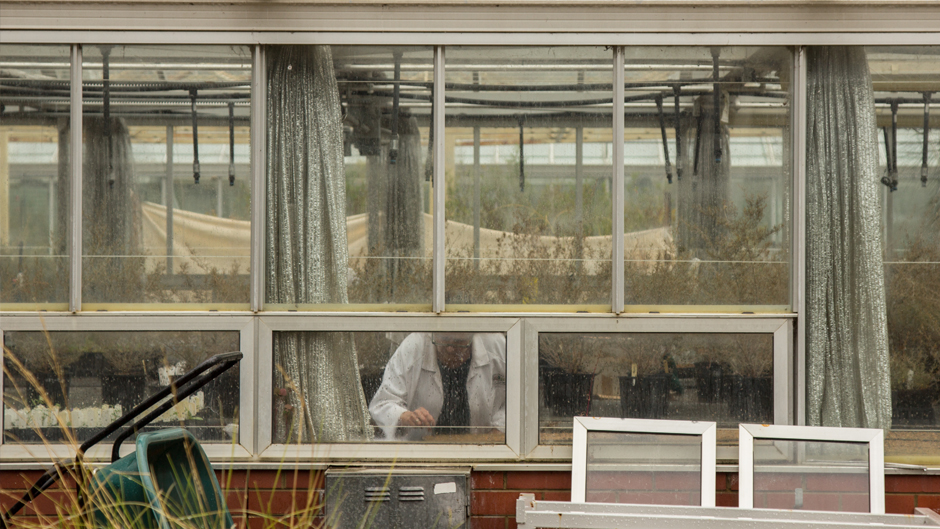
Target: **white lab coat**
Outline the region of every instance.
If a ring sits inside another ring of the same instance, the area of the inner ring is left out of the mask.
[[[431,333],[412,333],[404,340],[390,359],[385,369],[382,383],[369,405],[370,414],[384,432],[386,440],[405,439],[419,439],[428,433],[426,429],[415,429],[405,437],[396,436],[398,421],[402,413],[423,407],[437,420],[441,413],[444,399],[442,380]],[[505,429],[506,369],[506,338],[502,333],[473,334],[470,365],[466,383],[471,426]]]

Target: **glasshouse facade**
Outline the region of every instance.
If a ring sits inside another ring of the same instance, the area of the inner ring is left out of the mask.
[[[940,109],[940,7],[929,2],[507,2],[498,4],[262,2],[2,2],[0,22],[0,319],[4,361],[0,475],[5,483],[70,451],[148,396],[213,354],[238,350],[245,355],[238,366],[177,405],[147,428],[183,425],[195,435],[218,470],[270,493],[292,496],[299,476],[312,487],[340,468],[433,470],[465,475],[472,527],[511,527],[519,491],[568,499],[573,416],[715,421],[718,426],[718,504],[736,505],[737,425],[745,423],[884,429],[888,512],[940,505]],[[464,377],[456,408],[441,401]],[[429,423],[394,406],[429,409]],[[470,358],[452,370],[442,351]],[[109,445],[90,451],[89,459],[107,460]],[[292,480],[273,477],[288,466]],[[248,509],[255,499],[230,499]]]

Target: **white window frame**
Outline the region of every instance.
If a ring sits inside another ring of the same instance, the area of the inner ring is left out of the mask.
[[[754,496],[754,439],[763,439],[797,441],[867,443],[869,450],[869,480],[870,514],[885,514],[884,459],[884,432],[880,429],[874,429],[804,426],[739,424],[739,507],[748,509],[753,508]]]
[[[639,419],[624,419],[589,417],[573,417],[573,445],[571,499],[572,503],[584,503],[586,495],[587,447],[587,432],[606,432],[679,435],[701,437],[700,484],[701,488],[700,507],[714,507],[716,495],[716,423],[710,422]]]
[[[240,348],[244,355],[239,364],[239,443],[213,442],[201,443],[211,460],[249,460],[255,451],[254,437],[248,433],[255,431],[255,372],[257,368],[255,350],[256,333],[255,329],[256,323],[251,316],[236,314],[200,315],[168,315],[164,313],[141,313],[105,314],[97,313],[78,315],[49,313],[40,316],[32,315],[4,315],[0,324],[0,333],[23,331],[76,332],[106,331],[119,332],[150,331],[239,331]],[[59,460],[74,457],[76,447],[65,444],[4,444],[0,435],[0,462],[12,460]],[[88,460],[110,462],[112,444],[103,442],[94,446],[85,454]],[[133,452],[133,443],[123,443],[122,456]],[[0,395],[3,391],[3,377],[0,375]],[[3,427],[3,417],[0,415],[0,432]]]

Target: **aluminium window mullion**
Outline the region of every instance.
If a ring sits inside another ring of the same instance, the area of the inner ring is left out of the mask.
[[[796,425],[806,425],[806,400],[805,396],[806,382],[805,364],[806,344],[806,302],[805,298],[806,286],[806,224],[805,220],[806,190],[806,131],[807,125],[806,106],[807,98],[806,75],[806,48],[800,45],[793,54],[792,65],[791,146],[792,181],[791,186],[791,267],[791,310],[797,314],[796,346],[785,353],[793,355],[793,384],[791,388],[794,412],[793,419]]]
[[[445,239],[445,214],[444,210],[445,196],[445,148],[444,137],[445,127],[444,118],[445,114],[444,87],[444,55],[445,47],[435,45],[434,53],[433,92],[433,112],[431,118],[431,127],[433,127],[433,172],[432,176],[433,202],[433,249],[432,256],[433,260],[432,279],[432,312],[439,313],[444,312],[445,290],[445,253],[444,249]]]
[[[83,111],[82,104],[82,68],[83,52],[81,44],[73,44],[71,48],[70,67],[70,120],[69,129],[70,133],[69,158],[70,163],[69,212],[70,223],[68,244],[69,266],[69,311],[74,313],[81,310],[82,298],[82,172],[83,159],[82,116]]]
[[[266,163],[265,135],[266,111],[266,75],[264,47],[256,44],[252,51],[251,102],[250,113],[251,191],[250,278],[250,310],[257,313],[264,308],[264,231],[265,207],[264,182]]]
[[[624,50],[623,46],[615,46],[613,60],[614,66],[613,93],[613,157],[612,238],[612,289],[611,293],[612,313],[619,314],[623,312],[625,303],[624,294],[624,176],[624,89],[625,73]]]

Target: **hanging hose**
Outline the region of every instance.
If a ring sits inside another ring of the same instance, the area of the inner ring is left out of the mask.
[[[702,132],[704,117],[704,111],[701,110],[696,120],[696,131],[695,135],[696,139],[696,143],[694,151],[693,166],[693,183],[696,181],[699,174],[699,161],[702,144]]]
[[[228,102],[229,118],[230,148],[229,169],[228,173],[229,177],[229,185],[234,187],[235,179],[235,137],[234,114],[234,102]]]
[[[434,126],[433,122],[434,116],[434,98],[432,92],[431,101],[431,111],[430,109],[431,122],[429,126],[428,143],[428,153],[426,158],[425,173],[425,181],[433,183],[432,179],[433,173],[433,157],[434,135]],[[432,91],[433,93],[433,86]]]
[[[890,136],[887,127],[883,128],[885,140],[887,173],[880,181],[893,192],[898,189],[897,150],[897,123],[898,101],[893,99],[890,103],[892,115],[892,122]]]
[[[714,149],[715,163],[720,165],[722,161],[721,120],[721,100],[720,85],[719,62],[720,48],[715,47],[711,50],[713,61],[713,96],[714,100],[713,103],[715,116],[714,119],[714,131],[715,137]]]
[[[892,151],[889,131],[887,127],[882,128],[884,137],[886,160],[886,174],[881,179],[881,183],[890,188],[892,187],[890,175],[892,164],[891,159]]]
[[[524,148],[524,117],[519,118],[519,181],[520,191],[524,193],[525,183],[525,179]]]
[[[658,111],[665,161],[665,170],[668,183],[671,184],[673,180],[669,154],[668,144],[666,131],[664,111],[663,110],[663,97],[660,93],[655,99]]]
[[[197,89],[191,89],[190,92],[192,121],[193,147],[194,154],[193,165],[193,175],[195,184],[199,184],[200,178],[200,168],[198,150],[198,139],[197,116],[196,103],[197,93]]]
[[[394,73],[393,104],[391,130],[392,132],[389,149],[389,165],[396,165],[399,152],[399,114],[400,92],[401,70],[401,64],[402,52],[394,52]]]
[[[676,143],[676,177],[677,181],[681,181],[683,168],[683,163],[682,148],[680,104],[681,85],[677,84],[673,86],[673,90],[675,97],[674,105],[675,109],[674,111]]]
[[[110,83],[109,62],[111,46],[101,46],[102,60],[103,101],[103,124],[106,141],[106,152],[109,189],[113,189],[115,181],[113,171],[112,132],[112,128],[110,122]]]
[[[923,94],[924,100],[924,121],[922,161],[921,174],[921,181],[922,187],[927,187],[928,167],[928,150],[929,124],[929,115],[930,103],[932,92],[926,92]]]

